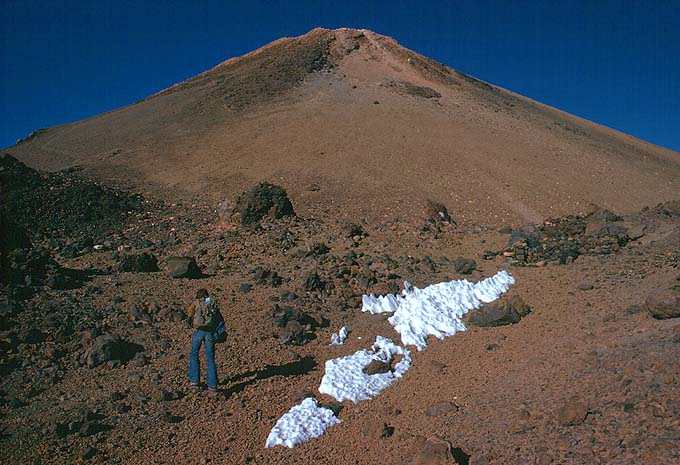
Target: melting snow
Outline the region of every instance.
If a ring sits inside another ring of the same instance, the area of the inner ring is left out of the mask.
[[[331,340],[330,345],[342,345],[346,339],[348,335],[348,328],[344,325],[339,331],[338,333],[333,333],[331,336]]]
[[[332,410],[319,406],[316,400],[312,398],[307,398],[300,404],[293,407],[279,419],[271,431],[266,441],[265,447],[269,448],[277,445],[281,445],[292,448],[311,439],[321,436],[328,427],[335,425],[341,422],[334,414]]]
[[[514,283],[514,278],[504,269],[495,275],[475,284],[465,280],[456,280],[430,285],[423,289],[412,287],[406,282],[402,295],[389,294],[385,296],[364,295],[362,311],[373,313],[395,313],[388,320],[400,335],[404,345],[414,345],[420,350],[427,346],[426,341],[429,334],[441,339],[466,329],[461,319],[464,314],[471,310],[496,299]]]
[[[435,284],[419,289],[405,282],[401,295],[388,294],[384,296],[364,295],[362,311],[373,313],[394,313],[388,320],[400,335],[404,346],[413,345],[420,350],[426,347],[426,339],[431,334],[441,339],[466,329],[461,319],[468,311],[496,299],[516,281],[507,271],[501,271],[495,275],[475,284],[465,280],[457,280]],[[358,351],[351,355],[327,361],[319,392],[330,395],[339,401],[350,400],[356,403],[374,397],[403,375],[409,369],[411,362],[410,351],[381,336],[377,336],[376,341],[371,350],[366,349]],[[327,428],[341,422],[330,409],[320,407],[315,399],[309,398],[293,407],[279,419],[267,438],[265,447],[283,445],[291,448],[323,434]],[[401,355],[402,359],[389,372],[368,375],[361,370],[373,360],[391,363],[395,355]],[[348,335],[348,328],[344,327],[331,337],[331,345],[342,344]]]
[[[377,395],[384,389],[401,377],[409,369],[411,361],[410,352],[404,348],[396,345],[391,340],[378,335],[376,341],[371,350],[365,349],[358,351],[351,355],[330,360],[325,363],[325,372],[318,392],[330,395],[339,401],[350,400],[356,403],[362,400],[367,400]],[[373,360],[378,360],[389,363],[395,355],[403,355],[402,359],[396,364],[393,371],[370,375],[364,373],[362,369]]]

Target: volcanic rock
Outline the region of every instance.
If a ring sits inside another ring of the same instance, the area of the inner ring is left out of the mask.
[[[82,459],[88,460],[92,458],[101,453],[101,451],[93,447],[87,447],[80,455]]]
[[[126,254],[120,257],[118,267],[121,272],[155,272],[159,270],[157,258],[152,254],[147,252],[143,252],[139,254]]]
[[[267,215],[273,219],[279,219],[285,216],[293,216],[296,214],[285,190],[279,186],[273,185],[266,182],[263,182],[256,185],[253,189],[248,192],[241,194],[237,200],[235,208],[240,215],[241,224],[248,226],[256,224]]]
[[[439,223],[448,224],[456,224],[450,215],[446,207],[441,203],[430,200],[428,200],[426,206],[427,220],[435,224]]]
[[[315,243],[306,254],[308,256],[315,257],[319,257],[328,253],[331,250],[323,243]]]
[[[305,400],[307,398],[313,398],[314,394],[309,391],[296,391],[291,397],[292,402],[296,404],[298,404]]]
[[[304,328],[297,320],[288,321],[285,327],[281,329],[280,334],[280,342],[285,345],[291,344],[292,345],[302,345],[306,343],[307,339]]]
[[[283,280],[276,271],[274,271],[261,267],[259,267],[254,270],[254,279],[257,284],[264,285],[268,285],[274,287],[280,286],[282,284]]]
[[[0,241],[0,272],[9,266],[8,259],[7,257],[10,252],[17,249],[28,249],[32,247],[31,241],[23,228],[14,221],[5,211],[0,209],[0,237],[2,237],[2,241]]]
[[[391,364],[385,362],[381,360],[374,359],[361,369],[366,374],[371,375],[390,372],[391,368]]]
[[[469,320],[471,324],[482,327],[495,327],[518,323],[522,317],[527,315],[531,310],[529,306],[523,301],[519,295],[513,295],[509,296],[505,296],[498,300],[484,305],[474,312]]]
[[[680,317],[680,286],[676,285],[663,289],[659,289],[655,290],[648,295],[645,301],[645,308],[655,319],[667,319]]]
[[[476,261],[473,259],[464,258],[462,257],[458,257],[453,261],[455,271],[462,274],[467,275],[472,273],[476,269],[477,265]]]
[[[46,339],[46,334],[40,330],[36,328],[31,328],[23,331],[19,334],[19,338],[22,343],[31,345],[43,343]]]
[[[196,263],[195,259],[191,257],[171,256],[166,259],[166,267],[168,276],[172,278],[199,278],[202,276],[202,272]]]
[[[306,277],[303,285],[304,289],[308,291],[322,291],[325,287],[325,283],[320,277],[317,271],[310,271]]]
[[[112,335],[102,335],[97,338],[94,343],[85,354],[85,360],[88,368],[93,368],[109,361],[116,360],[120,361],[124,363],[130,360],[139,352],[144,350],[141,345],[129,342]]]
[[[452,454],[451,444],[447,441],[436,438],[428,438],[425,442],[421,449],[417,452],[411,465],[450,465],[457,464]]]
[[[272,320],[273,324],[279,327],[285,327],[289,321],[297,321],[302,325],[308,325],[313,328],[323,324],[323,322],[318,321],[310,315],[304,312],[285,305],[282,307],[275,303],[272,313]]]

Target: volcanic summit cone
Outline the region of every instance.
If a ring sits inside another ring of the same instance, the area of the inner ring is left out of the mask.
[[[301,37],[280,39],[241,57],[232,58],[203,73],[127,107],[81,121],[39,131],[10,149],[12,154],[36,168],[55,170],[79,164],[93,176],[132,187],[141,185],[180,197],[205,195],[214,200],[226,199],[264,179],[284,186],[303,213],[322,213],[334,209],[336,214],[380,218],[389,211],[410,215],[422,212],[428,198],[444,204],[460,219],[485,224],[538,220],[545,217],[584,211],[591,202],[624,213],[677,196],[680,160],[679,154],[568,114],[460,73],[403,47],[393,39],[362,29],[315,29]]]

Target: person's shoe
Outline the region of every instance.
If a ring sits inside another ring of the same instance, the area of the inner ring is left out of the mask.
[[[190,389],[194,392],[199,392],[201,390],[199,385],[196,383],[190,383]]]
[[[212,397],[214,397],[218,396],[219,392],[216,388],[208,388],[207,391],[208,395]]]

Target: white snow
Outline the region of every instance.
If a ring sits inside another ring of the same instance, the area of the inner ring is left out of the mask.
[[[265,448],[273,447],[277,445],[281,445],[292,448],[311,439],[321,436],[328,427],[335,425],[341,422],[334,414],[332,410],[319,406],[316,400],[312,398],[307,398],[300,404],[293,407],[277,421],[276,425],[272,429],[265,443]]]
[[[358,351],[351,355],[329,360],[325,363],[325,372],[318,392],[330,395],[339,401],[350,400],[356,403],[362,400],[367,400],[377,395],[395,381],[403,376],[410,366],[411,361],[410,352],[404,348],[395,344],[391,340],[378,335],[376,341],[371,350],[365,349]],[[402,359],[396,364],[393,371],[371,375],[366,374],[361,370],[373,360],[380,360],[389,363],[395,355],[403,355]]]
[[[373,313],[394,313],[388,320],[400,335],[404,346],[413,345],[419,350],[425,349],[427,336],[433,335],[441,339],[466,329],[461,319],[468,311],[496,299],[516,281],[507,271],[501,271],[495,275],[475,284],[465,280],[457,280],[430,285],[422,290],[405,281],[401,295],[388,294],[384,296],[364,295],[362,311]],[[351,355],[329,360],[325,363],[325,372],[318,391],[333,397],[339,401],[350,400],[357,403],[375,396],[405,374],[411,363],[410,351],[382,336],[378,336],[372,348],[358,351]],[[265,447],[283,445],[290,448],[323,434],[327,428],[341,422],[330,409],[320,407],[315,399],[309,398],[292,408],[278,420],[268,436]],[[390,372],[369,375],[361,370],[374,359],[390,363],[397,354],[403,356]],[[331,336],[331,345],[342,345],[348,334],[347,326]]]
[[[343,326],[339,331],[338,333],[333,333],[331,336],[331,340],[330,345],[342,345],[346,339],[348,335],[349,332],[347,327]]]
[[[405,281],[405,288],[401,295],[373,296],[363,296],[363,311],[373,313],[392,312],[393,316],[388,319],[400,335],[404,345],[415,345],[419,351],[426,347],[426,340],[429,334],[441,339],[466,329],[461,319],[468,311],[496,299],[514,283],[514,278],[504,269],[493,276],[475,284],[465,280],[456,280],[430,285],[423,289],[413,287]]]
[[[362,296],[362,312],[370,312],[371,314],[388,313],[393,313],[399,307],[400,303],[404,300],[400,295],[388,294],[384,296],[375,296],[371,294]]]

